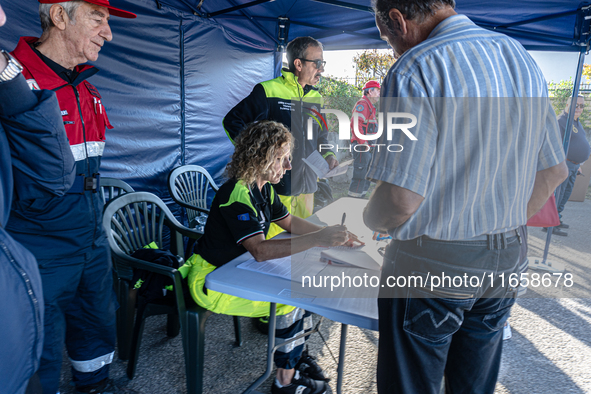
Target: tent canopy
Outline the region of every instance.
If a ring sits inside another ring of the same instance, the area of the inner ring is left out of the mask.
[[[105,45],[96,64],[101,71],[90,80],[100,91],[111,122],[115,128],[107,133],[107,144],[103,160],[102,175],[116,177],[129,182],[137,190],[153,191],[169,202],[166,184],[168,174],[174,167],[185,164],[198,164],[207,168],[219,182],[233,149],[222,127],[223,116],[259,82],[278,75],[281,59],[280,49],[292,38],[307,35],[320,39],[327,50],[385,48],[387,44],[380,40],[368,0],[132,0],[112,0],[110,4],[139,14],[137,19],[110,18],[114,39]],[[543,50],[577,51],[586,50],[589,28],[587,4],[574,0],[500,0],[492,2],[477,0],[457,0],[457,11],[466,15],[480,25],[510,34],[530,49]],[[0,47],[13,50],[20,36],[40,35],[37,1],[2,2],[9,21],[1,30]]]
[[[186,13],[192,13],[208,19],[213,19],[229,31],[233,32],[238,36],[268,49],[272,49],[274,45],[282,45],[286,39],[302,36],[312,36],[322,41],[327,50],[370,48],[387,48],[386,44],[380,40],[375,25],[373,12],[368,0],[208,0],[157,0],[161,4],[167,4]],[[457,0],[456,12],[466,15],[480,26],[506,33],[518,39],[527,49],[561,51],[579,51],[578,35],[575,31],[578,10],[589,4],[574,0],[503,0],[488,2],[477,0]],[[589,11],[584,10],[582,15],[589,15]]]

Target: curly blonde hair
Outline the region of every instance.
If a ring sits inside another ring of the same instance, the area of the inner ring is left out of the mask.
[[[250,124],[242,130],[235,142],[235,150],[232,156],[231,160],[226,169],[229,177],[244,181],[250,186],[256,181],[257,177],[264,175],[272,171],[271,167],[279,151],[289,144],[290,149],[290,153],[293,149],[292,136],[290,132],[283,124],[273,121],[266,120]]]

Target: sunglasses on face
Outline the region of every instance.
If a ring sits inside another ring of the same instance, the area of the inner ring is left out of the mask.
[[[315,64],[317,69],[324,68],[326,64],[326,61],[320,60],[313,60],[302,58],[300,58],[300,60],[314,63]]]
[[[584,109],[585,105],[583,104],[577,104],[576,103],[575,108]]]

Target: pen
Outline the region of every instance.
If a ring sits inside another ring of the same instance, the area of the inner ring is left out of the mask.
[[[342,226],[344,225],[346,217],[346,213],[344,212],[342,216],[341,225]]]

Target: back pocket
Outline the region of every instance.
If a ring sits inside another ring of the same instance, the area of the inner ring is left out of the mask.
[[[409,289],[405,310],[405,315],[403,329],[408,333],[426,340],[433,342],[440,342],[446,339],[458,331],[462,324],[465,311],[469,311],[473,306],[476,300],[473,293],[458,291],[460,289],[437,289],[433,291],[424,291],[417,289]],[[454,297],[452,298],[442,298],[444,297]]]

